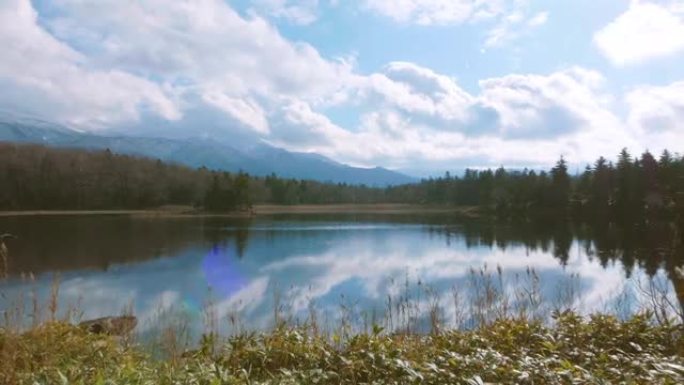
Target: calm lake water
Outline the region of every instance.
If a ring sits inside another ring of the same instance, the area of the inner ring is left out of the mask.
[[[472,306],[477,289],[485,286],[487,274],[492,274],[491,284],[505,292],[513,305],[532,290],[538,292],[539,313],[563,306],[584,311],[610,311],[624,316],[648,304],[641,292],[651,277],[659,289],[667,291],[674,311],[682,311],[682,298],[675,295],[677,287],[681,295],[684,285],[671,270],[684,264],[684,255],[669,224],[575,226],[563,223],[497,223],[481,220],[454,220],[441,216],[282,216],[241,220],[213,218],[146,218],[122,216],[78,216],[0,217],[0,232],[16,233],[21,238],[7,242],[10,250],[9,279],[0,283],[0,311],[11,311],[23,293],[27,309],[31,291],[36,290],[42,303],[48,299],[52,283],[58,278],[60,311],[74,306],[83,311],[83,319],[116,314],[131,306],[140,320],[139,329],[142,333],[174,315],[185,318],[195,331],[201,329],[208,303],[224,332],[237,328],[262,329],[273,327],[276,310],[279,318],[306,319],[314,309],[318,322],[332,324],[346,317],[359,324],[387,318],[389,306],[400,316],[413,317],[416,326],[423,325],[432,304],[438,304],[443,322],[468,326],[473,322]],[[398,314],[401,301],[414,304]],[[25,277],[27,272],[34,272],[34,280]]]

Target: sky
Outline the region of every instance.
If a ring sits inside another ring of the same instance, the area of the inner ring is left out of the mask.
[[[637,154],[647,150],[658,154],[665,148],[680,153],[684,137],[684,49],[684,0],[579,0],[567,1],[513,0],[253,0],[134,0],[0,0],[0,112],[34,116],[89,132],[168,137],[200,137],[235,143],[245,138],[300,152],[314,152],[354,166],[381,166],[423,176],[471,167],[550,167],[561,155],[578,168],[602,155],[612,158],[624,147]]]

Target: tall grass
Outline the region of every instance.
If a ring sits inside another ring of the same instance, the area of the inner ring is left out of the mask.
[[[470,268],[465,281],[446,292],[409,275],[389,281],[391,288],[382,308],[363,308],[355,298],[341,295],[335,313],[323,312],[311,297],[305,312],[298,312],[287,290],[273,287],[272,329],[254,330],[239,308],[222,313],[209,290],[201,314],[201,334],[195,335],[190,315],[182,308],[160,306],[151,320],[151,334],[116,337],[91,334],[74,325],[83,319],[80,303],[59,304],[60,278],[56,275],[45,298],[40,298],[32,274],[21,278],[33,288],[11,299],[5,298],[0,329],[0,384],[104,384],[108,383],[157,384],[351,383],[518,383],[684,383],[684,332],[680,311],[668,288],[658,281],[636,282],[642,308],[626,309],[628,301],[616,301],[606,307],[612,314],[583,314],[579,274],[570,274],[554,283],[555,292],[544,292],[545,285],[535,268],[510,276],[499,267]],[[131,316],[134,307],[132,302],[120,312]]]
[[[386,288],[387,294],[382,307],[360,306],[357,298],[341,294],[335,311],[320,308],[311,294],[307,299],[308,303],[304,311],[296,304],[291,292],[275,285],[271,288],[272,328],[306,326],[313,334],[330,337],[334,334],[347,338],[360,333],[370,333],[376,326],[394,334],[437,334],[446,330],[470,330],[490,325],[500,320],[517,320],[546,323],[551,322],[553,314],[569,312],[589,315],[582,301],[581,278],[577,273],[564,274],[551,284],[544,282],[535,268],[529,267],[519,273],[507,275],[499,265],[494,268],[484,265],[479,268],[470,268],[464,280],[447,290],[440,289],[407,273],[399,279],[390,279]],[[145,329],[156,330],[158,345],[164,345],[160,340],[168,340],[168,345],[189,346],[197,333],[214,336],[238,335],[264,330],[264,324],[254,325],[242,309],[244,304],[240,302],[227,309],[217,302],[209,288],[199,315],[201,326],[194,317],[177,304],[159,304],[152,316],[145,320]],[[11,298],[1,291],[2,302],[0,325],[3,329],[19,332],[34,328],[47,321],[61,321],[75,323],[83,320],[82,297],[72,303],[59,304],[60,276],[55,274],[44,298],[40,298],[37,281],[32,274],[22,275],[20,279],[28,289]],[[669,282],[657,276],[649,279],[634,278],[618,293],[605,300],[602,312],[624,319],[633,314],[650,313],[652,322],[665,325],[684,322],[683,310],[674,297]],[[134,315],[135,304],[131,301],[120,311],[120,315]],[[177,332],[175,338],[165,337],[169,329]]]
[[[376,325],[370,333],[361,333],[338,340],[316,335],[307,328],[281,326],[269,332],[235,335],[219,342],[206,334],[195,349],[161,359],[155,358],[137,345],[121,345],[111,337],[91,334],[63,322],[47,322],[22,333],[0,332],[0,384],[203,384],[406,384],[410,383],[443,384],[521,383],[536,384],[575,383],[595,384],[616,383],[655,384],[678,384],[684,382],[684,340],[681,327],[654,325],[646,314],[623,321],[611,316],[597,315],[587,318],[567,312],[553,314],[553,323],[548,326],[536,321],[504,319],[470,331],[446,330],[427,335],[389,333]]]

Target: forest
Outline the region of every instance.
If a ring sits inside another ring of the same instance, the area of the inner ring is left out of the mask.
[[[626,213],[667,213],[682,205],[684,198],[684,160],[682,156],[665,151],[657,158],[649,152],[634,157],[624,148],[613,162],[602,157],[579,173],[569,174],[567,161],[561,157],[551,170],[467,169],[461,177],[447,173],[442,177],[425,179],[418,183],[380,188],[361,185],[338,184],[279,178],[275,175],[256,177],[241,173],[231,173],[201,168],[197,169],[136,156],[115,154],[108,150],[96,151],[51,148],[43,146],[0,143],[0,210],[70,209],[75,210],[100,209],[138,209],[174,205],[190,205],[210,211],[226,211],[245,210],[258,203],[289,204],[397,203],[474,206],[503,215],[533,214],[547,212],[604,215],[618,215]]]
[[[520,170],[507,170],[502,167],[495,170],[466,170],[462,177],[454,177],[448,174],[440,178],[424,180],[416,185],[401,186],[390,189],[390,195],[403,191],[402,197],[422,202],[480,206],[502,214],[557,212],[569,212],[577,214],[606,215],[619,215],[631,213],[666,213],[682,207],[684,196],[684,159],[666,150],[657,159],[648,151],[637,157],[632,155],[624,148],[619,154],[615,163],[601,157],[591,165],[587,165],[583,172],[571,175],[566,161],[561,157],[550,171]]]
[[[142,157],[117,154],[107,150],[58,149],[38,145],[0,144],[0,210],[66,209],[71,210],[116,209],[137,209],[152,208],[167,205],[190,205],[212,211],[226,211],[243,210],[255,203],[295,204],[306,203],[312,204],[358,202],[378,202],[384,200],[384,190],[367,187],[283,179],[273,176],[255,177],[242,173],[229,173],[202,168],[196,169]]]

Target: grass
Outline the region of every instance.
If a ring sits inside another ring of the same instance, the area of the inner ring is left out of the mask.
[[[314,335],[308,327],[280,327],[270,332],[238,335],[220,342],[215,335],[205,335],[198,348],[177,357],[161,359],[154,358],[138,345],[118,342],[114,337],[91,334],[67,323],[54,321],[47,322],[23,333],[0,332],[0,384],[344,384],[399,384],[416,383],[435,384],[528,383],[533,384],[588,383],[680,384],[684,382],[684,340],[681,326],[654,325],[646,314],[622,321],[608,315],[596,315],[586,319],[570,312],[555,314],[552,326],[521,320],[500,320],[472,331],[455,330],[426,335],[389,334],[377,325],[373,331],[344,338]]]
[[[477,216],[479,211],[477,207],[471,206],[427,205],[413,204],[401,204],[380,203],[376,204],[324,204],[272,205],[262,204],[253,206],[257,215],[284,214],[331,214],[335,213],[356,214],[459,214],[465,216]]]
[[[564,287],[557,305],[545,309],[538,275],[532,269],[514,281],[516,289],[511,295],[501,289],[506,286],[501,269],[490,270],[486,268],[471,270],[467,285],[474,290],[467,298],[458,296],[459,290],[453,290],[454,308],[463,310],[448,323],[436,293],[422,283],[423,292],[412,289],[407,277],[397,297],[388,297],[386,314],[370,319],[361,317],[351,301],[341,302],[338,323],[324,326],[313,304],[305,320],[295,320],[287,311],[287,300],[274,291],[274,329],[266,332],[251,332],[239,325],[232,335],[217,333],[220,323],[212,299],[205,303],[203,317],[205,330],[199,341],[192,342],[187,320],[165,313],[160,315],[157,335],[153,340],[142,342],[133,335],[121,337],[92,334],[69,322],[79,319],[79,311],[73,307],[61,313],[58,304],[59,282],[56,278],[46,302],[39,301],[34,291],[18,301],[14,309],[4,309],[5,321],[0,330],[0,384],[382,384],[469,384],[502,383],[552,384],[565,383],[599,384],[614,383],[639,384],[684,384],[684,328],[677,317],[669,317],[660,309],[665,303],[654,301],[652,309],[643,308],[637,315],[624,319],[608,314],[581,315],[570,309],[577,294],[569,284]],[[230,315],[227,321],[236,326],[239,315]],[[651,296],[658,299],[658,291],[651,291]]]
[[[0,211],[0,217],[7,216],[86,215],[120,215],[174,217],[200,216],[239,217],[249,216],[253,213],[257,215],[296,214],[431,214],[454,214],[473,217],[479,215],[479,208],[472,206],[426,205],[412,204],[301,204],[291,205],[255,204],[250,213],[241,212],[227,213],[214,213],[202,211],[190,206],[167,206],[155,208],[136,210],[38,210]]]

